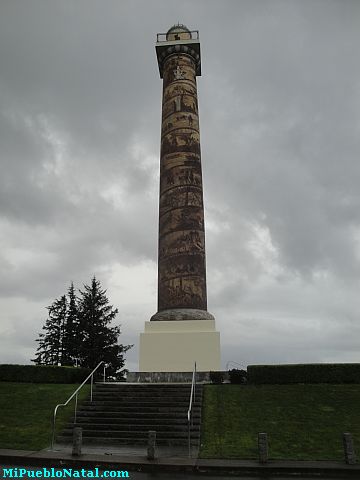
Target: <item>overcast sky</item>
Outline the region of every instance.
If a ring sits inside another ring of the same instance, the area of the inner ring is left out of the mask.
[[[356,0],[226,0],[60,0],[0,0],[0,363],[29,363],[36,350],[35,340],[47,316],[46,306],[66,292],[71,281],[80,289],[95,274],[107,291],[111,303],[119,309],[118,320],[122,326],[121,342],[136,344],[127,355],[129,370],[137,370],[139,334],[156,309],[159,158],[162,82],[159,77],[155,51],[156,34],[179,22],[200,31],[202,70],[198,85],[206,228],[208,307],[221,334],[223,368],[231,360],[239,363],[360,362],[360,2]]]

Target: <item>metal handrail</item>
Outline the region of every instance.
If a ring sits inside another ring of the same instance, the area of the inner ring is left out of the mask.
[[[88,376],[83,382],[73,393],[68,399],[65,403],[60,404],[56,405],[55,410],[54,408],[53,423],[52,439],[51,446],[51,450],[53,450],[55,438],[55,430],[56,418],[57,412],[59,407],[66,406],[74,397],[76,394],[75,403],[75,408],[74,423],[76,423],[76,417],[78,397],[78,392],[89,379],[91,376],[91,383],[90,400],[92,403],[93,391],[93,376],[96,371],[104,362],[105,361],[101,361]],[[105,376],[105,372],[104,370],[104,374]]]
[[[189,408],[187,413],[188,423],[188,439],[189,457],[191,457],[191,434],[190,434],[192,423],[192,406],[195,398],[196,390],[196,362],[194,362],[194,367],[192,377],[191,391],[190,395]]]

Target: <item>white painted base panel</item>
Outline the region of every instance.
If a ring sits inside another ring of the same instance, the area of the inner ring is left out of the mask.
[[[220,333],[215,330],[215,320],[183,320],[181,321],[149,321],[145,322],[145,332],[140,334],[139,367],[139,372],[192,372],[196,360],[198,371],[215,371],[220,370]]]

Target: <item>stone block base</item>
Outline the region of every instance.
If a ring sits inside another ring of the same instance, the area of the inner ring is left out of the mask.
[[[184,320],[180,321],[169,321],[145,322],[145,332],[140,334],[139,372],[192,372],[195,360],[197,364],[197,371],[202,372],[216,371],[220,370],[220,333],[215,330],[215,320]]]
[[[127,372],[126,382],[130,383],[190,383],[191,385],[192,379],[192,372]],[[197,372],[196,379],[196,383],[210,383],[210,372]]]

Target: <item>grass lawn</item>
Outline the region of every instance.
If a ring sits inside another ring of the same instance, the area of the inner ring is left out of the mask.
[[[205,385],[202,421],[201,458],[258,458],[257,435],[261,431],[268,433],[269,457],[273,459],[322,460],[343,460],[342,433],[349,432],[353,434],[355,449],[360,447],[360,385],[303,385],[224,385]]]
[[[38,450],[48,447],[51,442],[53,410],[58,403],[64,403],[77,387],[79,385],[67,384],[38,384],[22,383],[0,382],[0,448],[7,448],[33,450]],[[60,407],[57,422],[58,431],[73,414],[74,408],[73,399],[67,407]],[[89,395],[89,386],[85,384],[79,395],[79,402]]]

